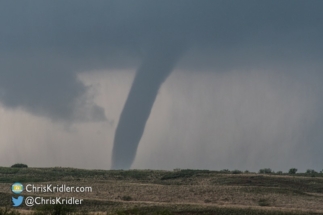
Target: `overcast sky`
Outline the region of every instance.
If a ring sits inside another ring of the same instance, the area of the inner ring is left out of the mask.
[[[322,1],[280,1],[191,1],[187,0],[167,1],[86,1],[0,1],[0,166],[8,166],[20,161],[31,166],[65,166],[83,168],[110,169],[114,137],[121,113],[136,73],[144,65],[150,62],[149,68],[167,66],[167,62],[173,61],[171,72],[159,90],[141,138],[132,168],[170,169],[181,168],[258,170],[263,167],[286,171],[293,166],[302,170],[309,168],[321,171],[323,160],[323,95],[323,66],[322,61],[323,51]],[[171,57],[179,46],[182,50],[180,56]],[[155,76],[151,75],[146,81],[150,83]]]

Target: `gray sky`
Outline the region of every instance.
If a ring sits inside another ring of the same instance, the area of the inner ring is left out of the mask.
[[[114,134],[135,73],[147,57],[154,53],[155,44],[172,44],[177,41],[187,47],[172,72],[160,89],[147,122],[143,136],[140,142],[133,168],[147,168],[170,169],[174,168],[241,169],[257,170],[266,167],[286,170],[291,167],[302,169],[311,168],[322,169],[322,140],[323,120],[321,111],[323,106],[322,87],[323,24],[322,1],[179,1],[0,1],[0,103],[1,127],[0,165],[6,166],[16,162],[24,162],[32,166],[70,166],[82,168],[110,168]],[[170,53],[176,45],[165,46],[165,50]]]

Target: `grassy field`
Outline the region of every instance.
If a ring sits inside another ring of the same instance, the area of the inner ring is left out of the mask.
[[[0,215],[7,214],[118,214],[159,214],[163,215],[178,214],[213,214],[226,215],[233,214],[249,215],[264,214],[268,215],[299,214],[323,214],[323,174],[296,174],[292,175],[284,174],[261,174],[251,173],[233,174],[234,172],[223,171],[191,170],[168,171],[142,170],[119,171],[113,170],[88,170],[69,168],[16,168],[0,167]],[[89,193],[30,193],[22,192],[23,196],[62,197],[72,197],[85,199],[83,204],[78,206],[68,206],[52,205],[27,207],[23,206],[13,211],[11,204],[11,185],[15,182],[20,182],[25,185],[29,183],[39,186],[49,184],[54,186],[64,184],[70,186],[91,186],[93,190]]]

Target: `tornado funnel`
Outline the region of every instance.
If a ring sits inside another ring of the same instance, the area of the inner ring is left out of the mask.
[[[138,146],[144,131],[146,123],[148,119],[158,92],[161,85],[172,71],[184,50],[184,46],[182,45],[171,43],[168,44],[162,43],[150,51],[137,72],[133,82],[128,96],[121,114],[115,134],[112,159],[112,169],[129,169],[131,166],[135,158]]]

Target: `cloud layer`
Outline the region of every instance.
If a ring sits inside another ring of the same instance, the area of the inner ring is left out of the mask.
[[[309,144],[308,151],[315,161],[320,161],[318,151],[321,140],[319,129],[323,128],[322,115],[317,112],[322,106],[322,88],[319,83],[323,80],[321,63],[323,46],[321,40],[323,33],[321,9],[323,5],[323,1],[258,1],[254,0],[244,1],[192,1],[188,0],[168,1],[98,1],[94,2],[82,1],[24,1],[20,2],[4,1],[0,2],[0,104],[8,110],[25,111],[35,116],[70,124],[82,122],[97,122],[111,120],[109,110],[95,102],[98,95],[92,93],[93,86],[87,86],[79,78],[82,73],[92,73],[99,70],[120,72],[124,70],[136,72],[145,61],[157,44],[167,44],[171,41],[179,41],[171,47],[164,49],[163,57],[180,43],[185,42],[185,51],[176,65],[176,69],[183,72],[184,76],[212,74],[217,76],[235,71],[242,80],[246,77],[265,86],[269,83],[284,91],[284,99],[273,100],[273,115],[276,105],[286,110],[281,118],[288,117],[287,121],[277,122],[277,126],[300,126],[302,120],[306,126],[299,128],[301,135],[296,137],[297,142],[301,140]],[[261,128],[255,125],[262,124],[267,116],[265,110],[269,100],[255,96],[251,103],[258,107],[259,115],[253,122],[244,119],[244,113],[240,109],[240,104],[232,103],[232,113],[243,119],[238,120],[236,126],[243,130],[245,121],[253,125],[245,132],[249,134]],[[246,80],[242,88],[245,100],[262,88],[244,88],[252,83]],[[197,104],[214,109],[220,104],[195,97],[191,99]],[[258,138],[248,136],[241,142],[250,142],[263,141],[268,135],[280,137],[279,133],[269,132]],[[223,93],[218,96],[225,98],[235,85],[228,88],[224,87],[213,89]],[[259,80],[260,72],[248,73],[252,71],[265,71],[272,75],[265,76]],[[306,99],[316,97],[314,104]],[[118,121],[118,116],[112,116],[113,120]],[[197,82],[193,86],[204,84]],[[216,128],[220,125],[210,124]],[[158,56],[151,61],[159,60]],[[208,115],[205,110],[203,117]],[[189,86],[188,82],[182,85]],[[312,119],[314,113],[316,120]],[[247,108],[248,104],[242,103]],[[214,84],[219,85],[215,80]]]

